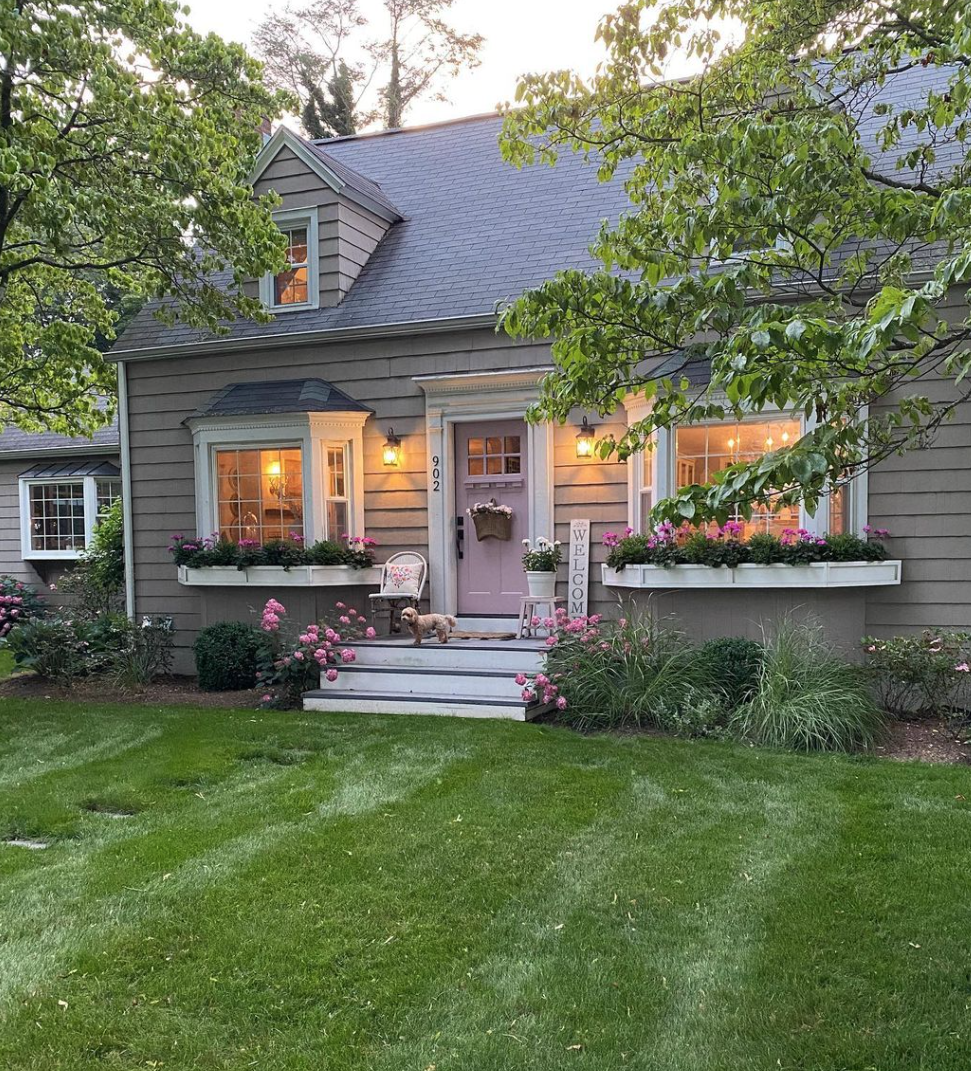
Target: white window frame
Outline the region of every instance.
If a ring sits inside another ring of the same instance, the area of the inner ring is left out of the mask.
[[[20,507],[21,557],[25,560],[77,560],[84,549],[90,545],[97,522],[98,512],[97,482],[113,481],[121,484],[121,477],[84,475],[73,475],[56,478],[48,477],[21,477],[19,481]],[[33,548],[32,542],[30,502],[30,488],[34,486],[73,484],[81,483],[84,505],[84,547],[67,550],[40,550]]]
[[[273,221],[281,230],[303,226],[307,228],[308,301],[302,303],[276,304],[274,300],[274,273],[266,273],[260,281],[260,299],[265,307],[276,314],[319,308],[320,299],[319,286],[319,256],[320,238],[317,206],[307,208],[288,210],[273,213]]]
[[[342,532],[330,532],[327,507],[330,502],[346,502],[348,525],[351,526],[354,519],[353,506],[354,495],[351,444],[345,440],[334,440],[321,442],[323,483],[322,487],[323,509],[322,514],[323,538],[333,541],[339,541]],[[330,463],[329,452],[333,450],[342,450],[343,456],[345,494],[341,496],[330,494]],[[347,534],[352,537],[364,534],[362,529],[357,531],[348,531]]]
[[[676,431],[662,427],[654,433],[655,449],[650,455],[645,451],[640,451],[628,460],[628,526],[642,535],[640,501],[645,492],[651,494],[654,504],[676,493]],[[868,521],[868,479],[865,471],[848,484],[847,531],[861,536]],[[800,527],[820,536],[829,531],[830,495],[821,497],[815,516],[810,515],[804,505],[800,503]],[[815,426],[815,419],[767,405],[762,411],[745,416],[738,422],[787,419],[800,421],[800,435],[804,435]],[[627,396],[624,405],[631,423],[644,419],[652,409],[653,401],[644,399],[643,395]],[[730,421],[698,421],[696,426],[704,424],[719,425]],[[861,422],[868,418],[865,408],[860,415]]]
[[[326,521],[327,447],[343,446],[345,450],[345,476],[347,487],[349,536],[364,536],[364,462],[363,429],[370,412],[347,412],[194,418],[187,421],[193,435],[197,534],[203,536],[218,531],[218,484],[216,474],[216,451],[220,449],[260,449],[281,448],[301,450],[303,492],[303,536],[307,544],[326,538],[338,539],[341,533],[328,534]]]

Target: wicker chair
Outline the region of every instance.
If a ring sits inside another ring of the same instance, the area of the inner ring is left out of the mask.
[[[385,609],[389,611],[389,634],[400,632],[400,611],[407,606],[418,608],[427,578],[427,563],[423,556],[415,552],[400,552],[390,557],[383,565],[379,593],[370,594],[372,618]]]

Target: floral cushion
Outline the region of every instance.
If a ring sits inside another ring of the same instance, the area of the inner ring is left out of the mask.
[[[419,564],[393,564],[386,569],[382,588],[382,592],[386,594],[417,594],[423,570],[423,566]]]

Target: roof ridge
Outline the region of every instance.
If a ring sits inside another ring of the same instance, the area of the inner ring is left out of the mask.
[[[417,133],[432,129],[491,119],[499,118],[500,114],[498,110],[488,112],[478,113],[411,126],[390,128],[370,131],[363,131],[348,135],[341,135],[327,138],[307,139],[312,145],[318,148],[331,144],[395,135]]]

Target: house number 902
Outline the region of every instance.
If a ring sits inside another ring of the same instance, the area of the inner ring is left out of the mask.
[[[432,461],[432,470],[433,492],[440,492],[441,487],[440,484],[440,457],[434,454],[431,459]]]

